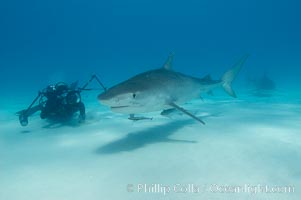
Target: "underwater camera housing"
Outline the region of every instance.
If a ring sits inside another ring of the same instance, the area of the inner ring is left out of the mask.
[[[69,92],[68,92],[65,98],[65,101],[67,105],[73,105],[77,104],[81,102],[81,97],[80,92],[76,91],[71,91]]]

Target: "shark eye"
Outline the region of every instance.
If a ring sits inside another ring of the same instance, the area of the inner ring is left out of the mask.
[[[134,94],[133,92],[133,98],[137,97],[136,96],[135,92]]]

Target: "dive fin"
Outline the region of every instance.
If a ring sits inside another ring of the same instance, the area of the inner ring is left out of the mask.
[[[248,55],[244,55],[234,66],[234,67],[225,73],[222,78],[222,85],[225,91],[231,96],[235,98],[237,97],[231,85],[233,81],[241,69],[243,65],[248,57]]]
[[[170,54],[165,63],[163,66],[164,69],[168,70],[172,70],[172,65],[174,54],[175,53],[170,53]]]
[[[179,106],[172,102],[170,103],[169,104],[169,105],[175,108],[180,111],[196,120],[204,125],[205,125],[205,122],[200,119],[183,108]]]

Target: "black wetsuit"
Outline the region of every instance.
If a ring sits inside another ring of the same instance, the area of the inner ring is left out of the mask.
[[[46,118],[50,119],[54,119],[65,120],[70,119],[74,114],[75,113],[79,111],[80,113],[80,121],[85,120],[85,107],[83,103],[81,101],[77,103],[73,104],[67,104],[65,101],[64,97],[55,93],[51,94],[47,94],[47,100],[45,104],[41,109],[41,113],[40,116],[42,119],[46,119]]]

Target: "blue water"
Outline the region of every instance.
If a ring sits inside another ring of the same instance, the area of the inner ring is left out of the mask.
[[[260,181],[252,180],[254,184],[263,180],[275,184],[292,184],[297,187],[301,185],[295,178],[300,176],[300,171],[294,167],[300,165],[300,142],[292,145],[293,150],[286,151],[285,147],[300,138],[298,122],[300,118],[301,54],[301,3],[296,0],[279,1],[275,0],[215,1],[203,0],[171,1],[145,0],[113,1],[51,0],[40,1],[36,0],[22,1],[0,1],[0,57],[1,125],[6,134],[0,138],[3,147],[9,147],[15,139],[27,142],[31,136],[23,133],[35,133],[33,145],[39,144],[39,138],[43,144],[47,144],[41,133],[47,132],[47,138],[51,137],[51,142],[58,140],[49,135],[54,130],[56,136],[67,134],[71,144],[73,140],[68,128],[49,130],[43,128],[45,122],[35,116],[31,121],[34,128],[23,129],[19,125],[15,112],[28,106],[38,92],[49,84],[64,81],[69,83],[78,80],[83,84],[95,73],[99,76],[106,86],[110,87],[139,73],[162,66],[170,52],[175,52],[174,69],[188,75],[202,77],[208,74],[217,79],[241,57],[246,54],[250,56],[234,84],[239,100],[232,100],[225,94],[219,91],[212,97],[204,95],[208,100],[204,105],[198,102],[196,107],[205,109],[201,112],[215,113],[224,112],[229,116],[223,123],[230,122],[224,126],[237,125],[238,129],[228,130],[242,134],[245,128],[243,124],[257,133],[266,131],[270,133],[274,131],[277,137],[286,138],[285,142],[278,146],[281,153],[277,154],[277,141],[272,152],[273,145],[267,147],[272,150],[263,153],[263,163],[257,156],[254,162],[266,165],[263,170],[271,172],[266,166],[271,164],[277,168],[278,161],[288,165],[281,166],[275,179],[261,179],[265,173],[254,173]],[[102,130],[109,135],[100,142],[105,147],[116,147],[112,151],[135,150],[138,154],[118,158],[127,163],[132,156],[143,159],[142,147],[155,143],[158,155],[165,150],[173,152],[159,142],[162,138],[148,136],[144,139],[126,136],[114,142],[119,137],[116,125],[110,123],[108,119],[116,120],[127,133],[132,133],[130,122],[126,122],[127,116],[114,115],[96,101],[97,92],[85,93],[89,124],[78,128],[78,132],[96,133],[96,130]],[[275,83],[277,88],[271,97],[257,97],[253,95],[247,81],[247,77],[260,77],[266,72]],[[138,124],[142,136],[160,130],[167,135],[190,123],[173,122],[171,126],[160,126],[161,122]],[[87,179],[93,189],[84,189],[88,194],[77,198],[101,199],[97,192],[98,184],[113,192],[112,187],[123,188],[123,181],[105,185],[95,180],[91,182]],[[13,194],[15,182],[11,181],[10,176],[6,175],[1,185],[12,184],[12,188],[4,188],[3,198],[17,199],[28,191],[32,194],[35,185],[30,189],[24,191],[16,184],[17,191]],[[71,199],[73,199],[68,188],[53,195],[43,191],[40,195],[30,195],[34,199]],[[250,138],[245,138],[235,144],[245,143],[250,139],[254,142],[264,140],[263,145],[269,144],[273,137],[251,134]],[[8,149],[3,150],[4,159],[0,163],[8,160],[7,169],[15,162],[10,160],[27,146],[22,146],[20,150],[10,155]],[[171,174],[164,180],[153,178],[148,174],[144,180],[153,183],[160,183],[177,181]],[[258,144],[254,144],[254,148],[240,150],[256,155],[265,150]],[[182,167],[183,163],[196,159],[184,154],[183,162],[174,162],[176,169]],[[146,161],[140,161],[150,164],[136,168],[139,177],[143,177],[145,166],[155,166]],[[231,176],[220,174],[222,183],[239,184],[230,180]],[[192,139],[199,139],[193,130],[200,130],[195,125],[185,131],[192,132]],[[272,199],[291,199],[297,196],[266,196]],[[107,192],[105,199],[121,199],[117,195]],[[20,169],[31,159],[17,162],[15,168]],[[190,170],[209,170],[199,163]],[[101,162],[92,164],[85,159],[95,171],[97,165],[108,165]],[[119,163],[112,157],[106,157],[106,163]],[[226,200],[228,196],[218,195],[207,197]],[[135,171],[128,169],[130,175],[126,177],[121,175],[121,179],[135,176]],[[183,182],[190,181],[192,174],[182,177]],[[92,143],[95,138],[104,136],[100,133],[87,140]],[[223,128],[209,126],[205,130],[212,131]],[[51,154],[51,161],[58,163],[64,159],[57,159]],[[38,157],[34,162],[38,165],[46,161]],[[85,140],[84,136],[74,135],[76,141]],[[56,189],[54,180],[45,183]],[[113,174],[119,170],[116,166],[107,174]],[[235,123],[231,119],[231,108],[235,114]],[[39,145],[32,150],[40,152],[43,147]],[[187,143],[185,147],[193,152],[191,144]],[[218,182],[214,175],[208,177],[202,173],[206,177]],[[32,183],[38,183],[38,177],[33,177]],[[157,157],[157,162],[169,163]],[[217,144],[227,148],[219,139]],[[52,145],[47,152],[56,151]],[[245,163],[245,158],[234,162]],[[63,162],[62,167],[73,167]],[[246,169],[250,174],[257,169]],[[218,172],[218,163],[212,167]],[[187,197],[174,195],[174,199]],[[31,177],[19,172],[21,177]],[[149,197],[137,195],[136,199]],[[133,179],[135,181],[143,181],[143,178]],[[41,173],[50,171],[42,168]],[[210,151],[210,145],[203,151]],[[260,152],[252,152],[256,147]],[[109,165],[102,170],[110,170]],[[242,200],[251,196],[241,196]],[[23,183],[30,185],[31,180]],[[109,178],[105,175],[97,178]],[[210,124],[215,124],[213,117]],[[210,135],[210,142],[215,141]],[[132,197],[123,196],[125,200]],[[207,163],[214,162],[210,158]],[[222,163],[230,163],[229,159]],[[104,143],[113,140],[111,144]],[[103,117],[108,121],[102,122]],[[202,139],[207,140],[202,134]],[[216,158],[222,159],[223,155]],[[144,127],[148,128],[145,133]],[[160,128],[149,128],[153,126]]]
[[[132,75],[152,68],[161,66],[170,51],[175,52],[175,68],[182,72],[200,76],[206,73],[211,73],[218,76],[243,54],[249,53],[251,56],[244,70],[245,73],[260,73],[264,70],[268,71],[274,79],[284,84],[297,81],[300,74],[300,37],[301,27],[299,26],[301,15],[298,10],[300,3],[295,0],[285,1],[189,1],[185,2],[177,1],[133,1],[118,1],[101,2],[97,1],[9,1],[1,2],[0,62],[1,68],[1,90],[8,90],[18,88],[18,84],[22,82],[22,89],[31,90],[32,85],[44,85],[59,74],[67,80],[83,79],[95,72],[101,75],[107,84],[111,85]],[[3,88],[3,83],[9,83],[10,88],[7,85]]]

